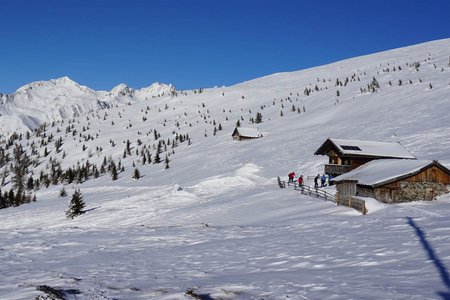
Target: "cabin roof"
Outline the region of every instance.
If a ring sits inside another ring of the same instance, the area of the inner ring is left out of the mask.
[[[350,180],[357,180],[359,185],[364,185],[373,187],[377,187],[383,185],[405,178],[415,175],[432,166],[437,166],[445,172],[450,175],[450,170],[438,162],[433,160],[421,160],[399,159],[381,159],[379,160],[374,160],[363,165],[349,172],[333,178],[332,180],[337,183]]]
[[[317,155],[326,155],[332,149],[336,151],[341,156],[357,156],[372,157],[395,158],[416,159],[413,155],[399,143],[387,142],[366,141],[354,140],[340,139],[328,138],[319,148],[314,154]]]
[[[232,134],[233,136],[237,134],[238,135],[242,137],[256,138],[261,137],[262,137],[262,133],[256,128],[236,127]]]

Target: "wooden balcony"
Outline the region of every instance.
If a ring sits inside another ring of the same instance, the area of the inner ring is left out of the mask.
[[[351,166],[349,165],[328,164],[325,164],[325,167],[324,172],[328,174],[343,174],[348,172],[351,170]]]

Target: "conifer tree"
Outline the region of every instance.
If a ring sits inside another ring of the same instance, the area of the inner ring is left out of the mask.
[[[118,178],[118,171],[115,163],[112,163],[111,172],[111,176],[113,181],[117,180]]]
[[[16,145],[14,149],[14,163],[11,169],[12,171],[12,175],[11,179],[12,187],[16,190],[22,192],[24,191],[26,187],[25,183],[29,165],[30,165],[30,160],[23,149],[21,145]]]
[[[1,192],[0,190],[0,209],[3,209],[8,207],[8,205],[6,197],[5,198]]]
[[[63,186],[60,190],[59,196],[62,197],[66,197],[67,196],[67,192]]]
[[[262,121],[262,114],[259,112],[257,112],[255,120],[256,123],[261,123]]]
[[[15,194],[12,188],[7,194],[5,193],[6,200],[8,207],[14,206],[15,200]]]
[[[169,169],[169,162],[170,162],[168,157],[166,154],[165,161],[165,169]]]
[[[83,210],[85,206],[85,204],[83,200],[83,197],[79,189],[77,189],[72,196],[69,206],[68,211],[67,209],[66,214],[67,218],[71,218],[72,219],[77,216],[82,214],[86,211]]]
[[[159,152],[156,152],[153,162],[155,164],[160,163],[161,161],[160,155]]]
[[[127,140],[126,143],[126,150],[125,148],[126,154],[131,155],[131,144],[129,140]]]
[[[135,179],[140,179],[141,177],[140,172],[138,168],[134,168],[136,169],[134,170],[132,178]]]
[[[32,176],[30,175],[28,178],[26,186],[27,190],[32,190],[34,187],[34,180]]]

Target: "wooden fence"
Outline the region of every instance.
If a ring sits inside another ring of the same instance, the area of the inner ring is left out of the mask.
[[[356,197],[352,196],[342,196],[338,194],[336,196],[318,188],[313,188],[309,186],[303,185],[299,186],[297,182],[287,183],[278,177],[277,179],[279,188],[291,187],[299,191],[303,194],[307,195],[312,196],[336,203],[337,205],[341,205],[349,207],[359,211],[364,214],[366,214],[367,210],[365,206],[365,201]]]
[[[294,189],[299,191],[303,194],[316,197],[321,198],[328,201],[336,202],[335,199],[334,195],[327,192],[318,188],[311,188],[313,187],[303,185],[299,186],[296,184],[294,187]]]
[[[338,205],[342,205],[353,208],[356,210],[360,211],[361,213],[366,214],[368,211],[365,205],[365,200],[363,200],[354,196],[345,196],[337,194],[336,197],[336,204]]]

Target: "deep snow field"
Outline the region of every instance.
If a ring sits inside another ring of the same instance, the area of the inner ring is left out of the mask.
[[[33,299],[37,292],[35,287],[44,284],[65,290],[77,290],[82,293],[66,299],[190,299],[184,294],[187,289],[218,299],[442,299],[437,293],[448,293],[448,266],[450,259],[449,219],[450,197],[446,196],[434,202],[421,202],[390,206],[378,205],[372,206],[372,212],[364,216],[357,212],[316,198],[310,198],[290,189],[281,190],[259,177],[257,167],[251,164],[243,167],[238,176],[211,180],[179,190],[177,186],[154,187],[134,186],[95,186],[87,183],[82,189],[90,211],[72,220],[65,219],[66,199],[56,199],[57,189],[51,189],[40,195],[41,201],[9,210],[8,214],[2,217],[2,276],[0,292],[2,299]]]
[[[292,189],[278,189],[276,176],[286,177],[291,170],[306,177],[322,173],[326,158],[314,156],[314,151],[329,137],[381,141],[398,141],[419,159],[435,159],[450,167],[450,39],[448,39],[352,59],[298,72],[276,74],[246,82],[235,86],[206,89],[201,93],[189,91],[176,97],[163,96],[145,99],[141,96],[110,98],[118,103],[108,109],[83,113],[72,122],[79,131],[97,137],[87,142],[63,133],[69,123],[62,113],[45,114],[45,107],[33,116],[33,100],[28,113],[22,101],[19,115],[13,103],[2,106],[0,121],[10,125],[3,132],[36,122],[50,122],[50,117],[58,120],[56,126],[48,128],[49,133],[64,137],[63,149],[68,155],[51,153],[65,168],[84,160],[99,165],[106,155],[121,161],[126,169],[115,182],[107,175],[78,184],[66,185],[69,197],[59,197],[60,185],[38,189],[37,202],[0,210],[0,260],[0,299],[33,299],[44,294],[35,288],[42,284],[66,292],[66,299],[193,299],[193,295],[210,299],[450,299],[450,194],[431,202],[418,201],[404,204],[385,205],[368,198],[368,215],[320,199],[303,195]],[[154,128],[166,139],[176,133],[189,134],[193,144],[181,143],[170,156],[170,168],[166,170],[163,164],[139,165],[138,155],[122,157],[125,141],[130,139],[135,150],[138,138],[151,147],[155,142],[152,134],[145,134]],[[241,126],[259,127],[265,137],[244,142],[232,141],[231,135],[236,122],[242,115]],[[65,215],[74,188],[80,188],[86,204],[86,214],[68,220]],[[51,85],[60,106],[70,99],[71,89],[77,85],[68,78]],[[27,91],[29,98],[45,96],[46,82]],[[380,89],[373,93],[360,91],[374,78],[380,83]],[[263,123],[248,124],[257,111],[263,114]],[[345,86],[335,86],[336,79],[343,81],[354,74],[356,79]],[[138,180],[132,179],[134,161],[143,177]],[[33,171],[36,175],[49,164],[43,156],[42,163]],[[224,129],[213,135],[213,120]],[[314,89],[308,97],[303,93],[306,87]],[[104,149],[99,155],[94,151],[99,145]],[[89,150],[81,151],[81,144],[86,144]],[[58,92],[59,84],[64,86],[64,93]],[[116,146],[111,148],[110,139],[116,140]],[[410,66],[420,61],[418,69]],[[301,110],[292,111],[292,105]]]

